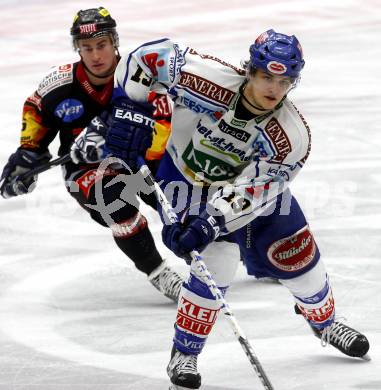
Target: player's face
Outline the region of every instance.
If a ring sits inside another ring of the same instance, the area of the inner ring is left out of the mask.
[[[115,50],[111,38],[107,36],[97,38],[89,39],[82,39],[78,41],[78,45],[79,51],[83,61],[88,69],[96,76],[103,76],[108,74],[113,71],[116,65],[117,61]]]
[[[255,106],[267,110],[273,109],[282,99],[292,86],[292,81],[290,77],[271,74],[258,69],[253,77],[251,76],[245,90],[247,94],[246,97],[252,100]]]

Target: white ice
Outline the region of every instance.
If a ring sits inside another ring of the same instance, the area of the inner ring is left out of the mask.
[[[381,181],[381,76],[381,4],[379,0],[282,0],[190,1],[108,0],[103,3],[118,21],[122,47],[166,36],[181,40],[202,52],[216,55],[237,65],[248,56],[248,47],[259,33],[270,28],[297,35],[303,44],[306,65],[300,87],[292,93],[292,98],[309,123],[313,134],[313,149],[307,165],[291,187],[305,211],[331,277],[338,313],[346,317],[350,325],[364,332],[371,342],[370,362],[348,358],[332,348],[322,348],[301,318],[293,314],[293,299],[281,285],[253,281],[241,266],[227,298],[241,326],[245,331],[276,390],[381,390],[381,289],[380,285]],[[108,231],[96,225],[65,192],[58,167],[41,175],[37,189],[31,195],[0,201],[0,390],[151,390],[168,389],[165,370],[171,346],[175,307],[155,290],[114,245]],[[51,66],[77,60],[70,47],[69,28],[76,10],[101,5],[91,1],[0,0],[0,166],[4,165],[19,142],[22,102],[35,88],[43,75]],[[199,361],[204,390],[263,389],[225,319],[220,318]],[[187,270],[182,261],[173,257],[160,241],[160,225],[154,213],[144,208],[162,254],[184,275]],[[234,248],[223,248],[226,255],[238,256]],[[50,151],[56,153],[58,144],[55,140]],[[221,243],[214,253],[221,257]]]

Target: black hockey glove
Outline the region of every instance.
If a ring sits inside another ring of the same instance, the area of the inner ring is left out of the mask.
[[[120,158],[126,162],[132,170],[137,167],[137,160],[138,156],[145,156],[146,151],[152,144],[154,125],[154,120],[152,119],[153,111],[153,105],[146,103],[138,103],[126,98],[118,100],[115,104],[112,117],[112,121],[106,137],[106,147],[113,156]]]
[[[37,175],[24,179],[19,178],[19,176],[36,167],[49,162],[52,157],[49,151],[42,153],[38,153],[27,150],[20,147],[10,156],[8,161],[3,170],[0,180],[0,193],[3,198],[8,198],[28,193],[33,191],[37,182]]]

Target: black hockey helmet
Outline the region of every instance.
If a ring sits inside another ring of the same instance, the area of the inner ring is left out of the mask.
[[[116,21],[111,16],[108,10],[103,7],[94,8],[78,11],[74,18],[73,24],[70,30],[70,33],[72,37],[74,49],[78,49],[77,40],[82,39],[86,39],[97,38],[106,35],[110,35],[116,48],[119,46],[119,38],[116,29]]]

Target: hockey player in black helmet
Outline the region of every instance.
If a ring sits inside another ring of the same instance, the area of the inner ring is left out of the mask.
[[[116,49],[119,47],[119,37],[116,28],[116,21],[111,16],[108,10],[103,7],[99,7],[98,9],[92,9],[80,10],[75,16],[70,32],[73,39],[73,45],[75,49],[78,49],[77,42],[78,39],[86,39],[97,38],[101,36],[108,35],[112,37],[113,44]]]
[[[101,115],[107,108],[112,95],[113,85],[113,74],[120,58],[118,50],[119,42],[115,21],[104,7],[79,10],[75,17],[70,32],[74,48],[80,56],[80,61],[55,67],[49,71],[33,94],[25,100],[23,111],[23,127],[19,148],[10,157],[1,175],[0,192],[5,199],[30,192],[35,188],[37,176],[19,183],[10,186],[18,175],[52,159],[47,147],[59,133],[60,145],[58,153],[61,156],[68,153],[78,134],[86,127],[91,128],[93,118]],[[149,281],[166,296],[176,302],[182,283],[182,278],[166,264],[157,250],[146,219],[135,206],[127,203],[121,208],[112,213],[113,224],[106,223],[102,213],[88,206],[96,203],[94,192],[95,184],[101,182],[104,202],[108,204],[119,198],[124,186],[122,182],[111,185],[107,185],[121,173],[127,173],[117,169],[110,169],[101,177],[96,173],[99,162],[96,150],[93,157],[72,154],[72,160],[62,167],[67,190],[96,222],[111,229],[115,242],[122,252],[132,260],[137,268],[148,276]],[[160,142],[154,139],[146,157],[154,167],[164,152],[165,141],[169,135],[171,111],[165,96],[154,93],[150,95],[151,104],[158,106],[154,114],[156,134],[160,137]],[[144,202],[156,208],[154,195],[144,197]],[[94,137],[99,137],[95,130]]]
[[[70,31],[72,38],[73,47],[79,54],[86,70],[95,77],[102,78],[106,78],[113,75],[118,61],[120,57],[118,52],[119,42],[119,37],[116,28],[116,22],[105,8],[101,7],[97,9],[80,10],[75,17]],[[94,74],[83,59],[83,56],[85,51],[80,42],[87,40],[92,40],[108,36],[115,50],[114,62],[111,68],[106,71],[102,74],[98,73]]]

